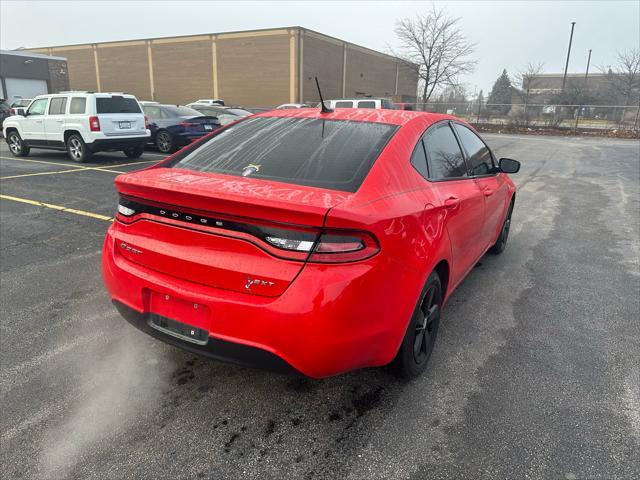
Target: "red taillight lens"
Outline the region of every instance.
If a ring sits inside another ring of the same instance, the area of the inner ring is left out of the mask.
[[[379,245],[373,236],[365,232],[356,232],[330,231],[322,234],[313,251],[309,258],[309,262],[326,263],[333,263],[352,262],[366,259],[376,254],[379,250]]]
[[[10,115],[16,115],[16,110],[12,108],[10,108],[9,111]]]
[[[147,116],[145,114],[144,118],[145,124],[145,129],[149,129],[149,120]]]
[[[364,260],[378,253],[380,249],[378,242],[372,234],[360,231],[342,230],[322,230],[311,227],[293,227],[284,228],[280,225],[273,225],[250,222],[235,218],[220,215],[215,217],[193,211],[178,210],[149,202],[141,203],[136,200],[121,196],[116,217],[120,222],[129,223],[136,222],[139,216],[155,219],[164,218],[170,223],[180,224],[189,223],[192,228],[210,230],[214,233],[223,232],[225,235],[243,239],[257,244],[274,256],[302,262],[307,261],[317,263],[343,263]]]
[[[99,119],[97,116],[91,116],[89,119],[90,131],[95,132],[99,132],[101,129]]]

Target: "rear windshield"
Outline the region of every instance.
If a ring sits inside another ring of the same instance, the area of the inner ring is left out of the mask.
[[[180,106],[164,106],[165,111],[171,116],[187,116],[191,117],[198,116],[202,116],[202,113],[194,109],[188,107]]]
[[[141,113],[140,107],[138,103],[134,98],[130,98],[118,96],[111,97],[96,97],[96,110],[98,114],[121,113]]]
[[[178,156],[169,167],[265,179],[288,183],[352,192],[357,190],[380,153],[397,129],[395,125],[365,122],[296,118],[259,117],[246,119],[220,132],[194,151],[185,153],[183,157]]]

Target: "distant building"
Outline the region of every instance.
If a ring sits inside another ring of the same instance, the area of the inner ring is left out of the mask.
[[[29,51],[65,56],[68,60],[71,89],[98,91],[124,91],[135,94],[139,99],[182,104],[202,98],[221,98],[229,105],[242,105],[248,107],[272,107],[285,103],[306,103],[319,101],[314,76],[318,76],[325,98],[335,98],[360,96],[391,97],[397,101],[416,102],[417,73],[398,58],[300,27],[283,28],[136,40],[34,48]]]
[[[20,98],[32,98],[37,95],[61,91],[69,89],[69,78],[66,58],[62,56],[53,56],[19,50],[12,51],[0,50],[0,97],[12,102]]]
[[[531,81],[532,87],[529,93],[544,98],[548,98],[555,94],[561,93],[564,73],[552,73],[550,74],[540,74],[535,76]],[[565,88],[576,87],[583,89],[587,88],[595,90],[606,87],[610,84],[611,78],[609,74],[603,73],[590,73],[586,79],[584,73],[568,73],[566,81]],[[525,88],[524,81],[522,87]]]

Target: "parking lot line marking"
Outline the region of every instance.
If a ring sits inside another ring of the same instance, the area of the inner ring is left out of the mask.
[[[27,204],[51,209],[88,217],[105,221],[113,221],[112,217],[85,211],[52,204],[23,198],[0,194],[0,199],[8,200]]]
[[[64,163],[38,160],[19,158],[0,156],[0,159],[7,160],[17,161],[21,162],[38,163],[53,165],[71,167],[77,169],[83,169],[88,167],[77,166],[72,164]]]
[[[108,166],[109,168],[116,167],[130,166],[133,165],[149,163],[157,163],[161,161],[161,159],[156,159],[158,160],[154,160],[140,161],[121,164],[117,164]],[[106,168],[108,167],[90,167],[93,168],[99,169]]]
[[[25,174],[12,175],[8,176],[0,177],[0,180],[4,180],[8,179],[26,177],[45,175],[51,175],[64,173],[68,173],[82,171],[82,170],[77,169],[73,169],[71,170],[67,170],[48,172],[40,172]]]
[[[109,171],[110,168],[114,168],[133,165],[151,163],[156,163],[162,160],[152,160],[132,162],[122,164],[108,165],[103,167],[95,166],[87,166],[75,165],[66,163],[54,162],[39,160],[19,158],[14,158],[10,157],[0,156],[0,159],[16,161],[23,162],[35,163],[39,163],[60,166],[64,166],[73,168],[79,170],[96,170]],[[116,173],[126,173],[122,172],[114,171]]]

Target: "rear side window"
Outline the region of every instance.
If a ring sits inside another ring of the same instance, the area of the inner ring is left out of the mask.
[[[463,156],[452,130],[448,123],[438,125],[435,129],[429,131],[424,137],[424,144],[428,159],[429,175],[430,179],[442,179],[463,177],[467,176],[467,171]]]
[[[375,101],[359,101],[358,104],[358,108],[366,108],[375,109],[376,106]]]
[[[114,96],[110,97],[96,97],[96,112],[99,114],[126,113],[141,113],[140,107],[137,101],[133,98],[118,96]]]
[[[56,97],[51,99],[49,109],[49,115],[56,115],[65,114],[66,109],[67,97]]]
[[[335,103],[335,108],[353,108],[353,102],[349,101],[339,101]]]
[[[467,159],[471,173],[473,176],[485,175],[493,173],[494,166],[491,152],[481,139],[472,131],[468,128],[459,124],[455,124],[455,128],[464,149],[467,155]]]
[[[170,167],[272,180],[287,183],[353,192],[357,190],[381,152],[397,129],[394,125],[378,123],[282,117],[262,117],[246,119],[220,132],[198,148],[173,162]]]
[[[72,114],[84,114],[86,109],[86,97],[74,97],[71,99],[69,113]]]
[[[428,178],[427,160],[423,143],[421,138],[417,144],[412,155],[411,159],[411,163],[414,167],[424,178]]]

